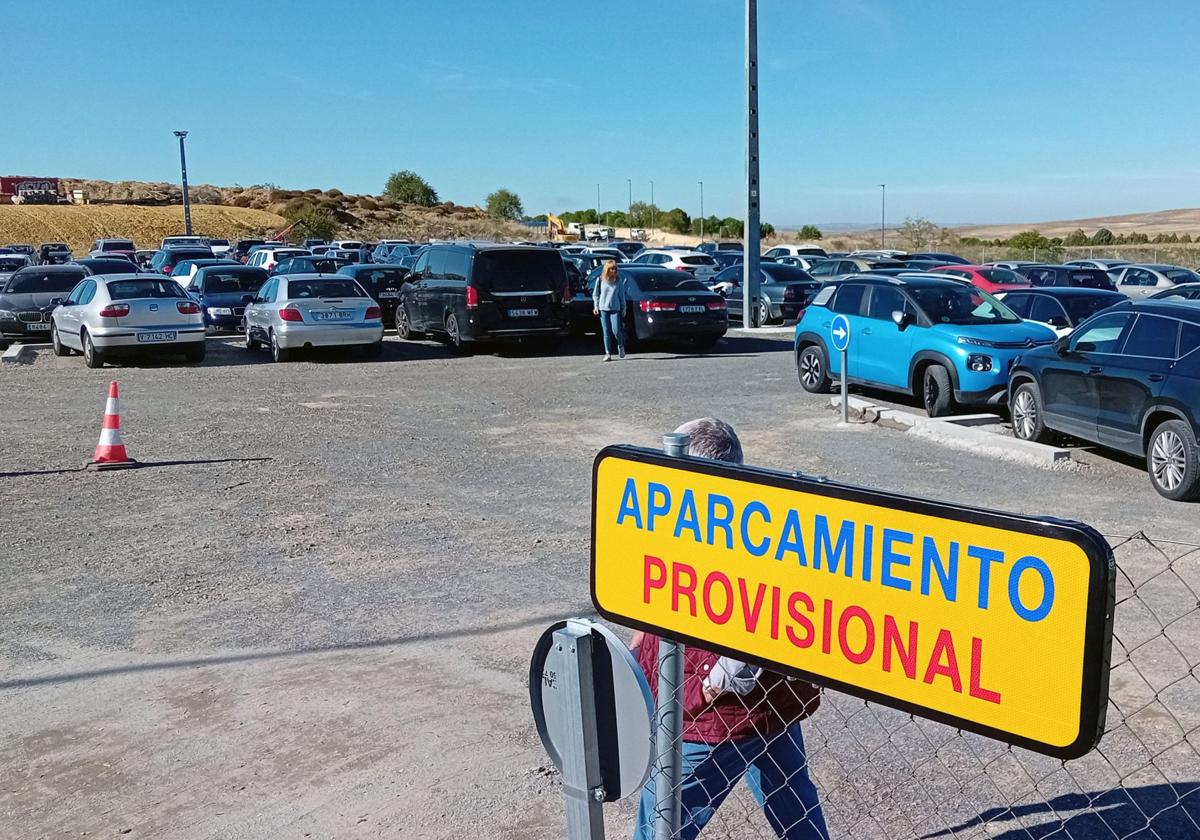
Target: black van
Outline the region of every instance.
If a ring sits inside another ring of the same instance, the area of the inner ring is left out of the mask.
[[[565,335],[569,325],[567,306],[572,294],[561,256],[556,250],[538,247],[497,245],[436,245],[423,251],[402,288],[396,315],[396,327],[399,338],[417,338],[426,332],[445,340],[456,351],[471,343]]]

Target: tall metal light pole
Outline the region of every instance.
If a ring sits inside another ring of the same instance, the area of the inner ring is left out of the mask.
[[[886,184],[880,184],[881,190],[881,249],[885,248],[885,231],[886,209]]]
[[[596,208],[597,222],[601,224],[600,195],[600,185],[599,182],[596,186],[596,191],[597,197]]]
[[[652,237],[655,229],[655,210],[654,181],[650,180],[650,220],[651,235]]]
[[[632,178],[626,180],[627,182],[629,191],[628,196],[627,232],[632,239],[633,216],[632,218]]]
[[[744,235],[743,328],[750,328],[757,325],[757,305],[760,283],[760,256],[759,133],[757,45],[757,0],[746,0],[745,64],[746,120],[746,214]]]
[[[174,135],[179,139],[179,143],[181,166],[182,188],[184,213],[185,217],[185,234],[191,236],[193,231],[190,209],[190,199],[187,176],[185,148],[185,139],[188,134],[188,131],[174,131]]]
[[[699,181],[700,195],[700,237],[703,242],[704,236],[704,195],[703,180]]]

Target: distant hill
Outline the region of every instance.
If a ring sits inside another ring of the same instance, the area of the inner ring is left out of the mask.
[[[975,225],[956,227],[955,231],[958,235],[976,237],[983,239],[1005,239],[1023,231],[1035,229],[1047,237],[1065,237],[1077,229],[1083,229],[1090,237],[1098,228],[1107,228],[1115,234],[1136,232],[1152,235],[1163,233],[1191,234],[1194,238],[1200,234],[1200,208],[1191,208],[1080,219],[993,225]]]

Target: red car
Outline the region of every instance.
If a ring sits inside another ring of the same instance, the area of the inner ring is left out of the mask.
[[[1001,292],[1030,287],[1031,283],[1026,277],[1012,270],[990,266],[964,265],[951,265],[934,268],[933,272],[946,273],[964,280],[989,293]]]

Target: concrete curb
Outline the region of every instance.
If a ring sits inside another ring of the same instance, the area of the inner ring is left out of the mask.
[[[1071,450],[1032,442],[986,430],[982,427],[999,421],[999,416],[986,414],[964,415],[946,418],[932,418],[901,409],[882,407],[856,397],[848,397],[850,410],[858,415],[866,422],[887,422],[934,441],[1003,459],[1016,460],[1042,467],[1050,467],[1072,459]],[[840,395],[830,398],[830,407],[840,411]]]
[[[12,343],[0,356],[0,362],[7,364],[15,364],[27,362],[26,356],[32,356],[36,351],[43,350],[52,349],[52,344],[36,344]]]
[[[793,335],[795,331],[795,326],[770,326],[756,328],[746,329],[742,327],[732,327],[727,330],[727,334],[732,335],[751,337],[752,336],[766,336]]]

